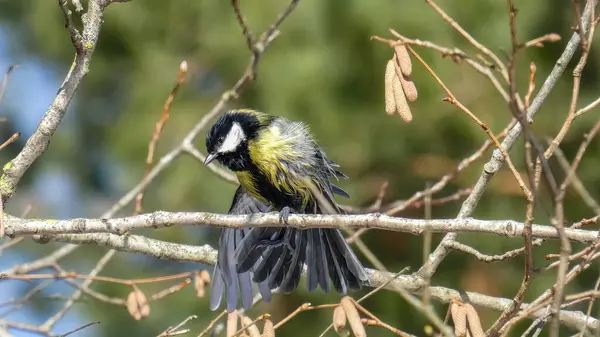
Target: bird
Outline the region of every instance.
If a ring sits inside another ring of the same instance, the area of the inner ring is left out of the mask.
[[[281,223],[286,224],[290,213],[305,214],[344,213],[334,200],[334,194],[350,197],[345,191],[332,183],[332,179],[347,179],[345,175],[337,169],[339,165],[329,159],[310,132],[306,124],[271,115],[252,109],[233,109],[224,113],[207,132],[206,139],[207,156],[204,162],[206,166],[215,160],[235,173],[242,188],[249,194],[279,213]],[[307,268],[307,287],[309,292],[320,286],[323,291],[329,292],[330,280],[337,293],[346,294],[348,289],[357,290],[371,282],[363,266],[338,229],[330,228],[297,229],[285,226],[252,228],[236,248],[237,271],[242,273],[252,269],[254,282],[267,282],[271,289],[278,289],[283,293],[289,293],[297,289],[304,264]]]
[[[214,311],[219,308],[222,301],[223,293],[225,293],[227,310],[231,313],[238,307],[239,296],[241,298],[242,306],[247,310],[252,306],[253,296],[252,271],[246,271],[238,274],[236,267],[235,250],[243,239],[248,234],[249,229],[225,228],[221,230],[217,260],[214,267],[211,287],[210,304],[210,310]],[[271,207],[250,196],[240,185],[235,192],[233,200],[228,213],[238,215],[242,214],[263,213],[268,212]],[[258,283],[258,288],[264,301],[269,302],[271,298],[271,291],[266,281]]]

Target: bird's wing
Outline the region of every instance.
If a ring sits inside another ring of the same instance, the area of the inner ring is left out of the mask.
[[[227,228],[222,230],[220,237],[218,255],[213,274],[213,281],[211,286],[210,309],[215,310],[219,307],[223,296],[225,290],[227,309],[230,313],[237,308],[239,295],[241,295],[242,304],[245,309],[251,308],[253,296],[252,269],[238,274],[236,263],[235,254],[236,250],[244,238],[249,233],[249,229],[241,229]],[[233,201],[228,214],[242,214],[261,213],[269,211],[269,206],[262,203],[249,195],[239,186],[235,193]],[[264,300],[268,302],[271,297],[271,291],[265,281],[258,284],[259,291]],[[260,257],[256,260],[261,261]]]

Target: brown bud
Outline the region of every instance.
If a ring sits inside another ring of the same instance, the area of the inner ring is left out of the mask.
[[[455,335],[458,337],[463,337],[467,336],[467,323],[466,312],[463,307],[461,303],[454,301],[450,305],[450,309],[455,329]]]
[[[146,297],[142,291],[139,288],[135,287],[128,295],[126,302],[126,306],[130,315],[136,320],[139,320],[148,316],[150,311],[149,304]]]
[[[386,67],[385,76],[384,88],[385,98],[385,110],[388,115],[393,115],[396,110],[396,105],[393,90],[393,78],[396,77],[395,68],[393,60],[389,60]]]
[[[408,101],[413,102],[417,101],[418,93],[416,87],[414,83],[409,76],[401,76],[400,79],[402,86],[404,92]]]
[[[351,329],[355,337],[366,337],[366,332],[362,323],[358,312],[351,298],[346,296],[341,299],[341,306],[344,310]]]
[[[260,337],[275,337],[275,332],[273,323],[270,319],[266,319],[264,324],[262,336]]]
[[[249,317],[243,315],[242,320],[242,326],[245,327],[249,327],[245,330],[249,335],[249,337],[262,337],[258,328]]]
[[[397,55],[397,62],[400,67],[401,71],[404,76],[410,76],[412,72],[412,64],[409,53],[406,46],[407,45],[401,44],[394,46],[396,57]]]
[[[556,42],[561,40],[561,36],[558,34],[554,33],[550,33],[549,35],[548,33],[548,41],[552,42]]]
[[[237,332],[238,328],[238,315],[237,310],[234,311],[228,314],[226,328],[226,335],[227,337],[231,337]]]
[[[396,108],[401,118],[408,124],[412,119],[412,115],[399,78],[396,75],[393,79],[393,89],[396,106]]]
[[[184,60],[180,63],[180,68],[178,69],[182,72],[187,72],[188,70],[188,65],[186,61]]]

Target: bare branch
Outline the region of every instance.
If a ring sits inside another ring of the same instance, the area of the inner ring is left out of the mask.
[[[179,225],[202,225],[226,228],[278,227],[283,226],[279,221],[278,214],[228,215],[199,212],[172,212],[158,211],[156,212],[122,218],[106,219],[80,218],[69,220],[27,220],[9,216],[5,219],[6,235],[10,237],[25,235],[41,235],[40,241],[53,240],[52,235],[91,233],[108,233],[120,235],[133,230],[145,228],[164,228]],[[298,214],[290,215],[288,223],[284,226],[302,229],[309,228],[348,228],[353,229],[368,228],[403,232],[420,235],[427,230],[434,232],[476,232],[511,237],[521,237],[525,224],[510,220],[481,220],[468,218],[423,220],[394,217],[374,213],[355,215],[304,215]],[[584,243],[593,243],[599,232],[579,229],[565,229],[566,237],[571,240]],[[554,226],[532,225],[532,236],[538,238],[555,239],[559,237]]]
[[[207,245],[197,246],[171,243],[135,235],[122,236],[98,233],[81,235],[67,234],[54,237],[53,241],[67,242],[77,244],[94,244],[129,253],[141,253],[158,258],[184,262],[196,262],[208,264],[216,263],[217,251]],[[448,288],[435,286],[430,288],[431,298],[448,304],[452,299],[466,296],[473,305],[492,309],[498,311],[506,310],[512,303],[511,299],[499,298],[471,292],[462,293]],[[390,279],[396,279],[383,288],[394,291],[395,287],[400,286],[413,293],[420,294],[423,285],[420,277],[413,275],[405,276],[368,269],[372,287],[376,287],[389,282]],[[575,328],[580,328],[587,318],[587,326],[590,331],[598,331],[600,327],[600,321],[594,318],[588,317],[583,312],[562,311],[560,317],[562,323]],[[526,315],[533,317],[539,317],[544,315],[544,310],[533,310]],[[525,303],[522,308],[529,308]],[[293,222],[292,215],[289,222]]]
[[[534,99],[531,105],[527,110],[528,117],[532,119],[541,107],[565,70],[577,49],[580,43],[580,37],[576,32],[569,41],[564,51],[557,61],[555,66],[550,74],[547,78]],[[471,216],[488,185],[491,180],[500,169],[504,163],[504,159],[500,151],[496,149],[492,157],[484,166],[483,172],[475,185],[472,193],[463,203],[458,215],[459,218]],[[448,233],[431,255],[427,263],[419,270],[419,274],[429,277],[434,274],[437,268],[450,251],[443,243],[455,240],[457,236],[456,233]],[[502,146],[508,153],[522,132],[522,126],[518,122],[509,132],[502,143]],[[589,0],[586,5],[582,22],[583,29],[587,32],[591,23],[589,16],[593,8],[597,6],[599,0]]]
[[[188,68],[187,63],[184,59],[180,64],[176,83],[166,100],[159,119],[156,123],[154,132],[148,146],[148,150],[144,177],[148,175],[154,162],[155,153],[156,147],[162,132],[170,116],[170,107],[173,101],[184,81]],[[136,204],[134,213],[138,214],[142,212],[142,204],[145,192],[141,191],[136,195]]]
[[[88,72],[90,63],[97,43],[100,30],[104,17],[104,10],[109,3],[105,0],[90,0],[87,13],[82,16],[83,28],[80,41],[76,37],[73,41],[76,52],[74,62],[56,96],[33,134],[27,141],[21,152],[5,166],[5,170],[0,178],[0,194],[2,199],[5,203],[14,193],[19,182],[27,170],[47,149],[51,139],[60,124],[77,89]]]
[[[101,321],[97,321],[95,322],[91,322],[86,324],[82,326],[72,330],[64,334],[60,335],[60,337],[65,337],[75,333],[93,325],[99,324],[100,322]]]

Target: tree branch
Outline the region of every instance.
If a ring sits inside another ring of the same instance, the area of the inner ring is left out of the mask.
[[[104,16],[104,10],[109,3],[105,0],[90,0],[87,13],[82,16],[83,26],[83,31],[80,36],[78,31],[74,29],[70,20],[70,13],[64,12],[73,45],[76,51],[75,58],[72,66],[65,78],[54,100],[49,107],[32,136],[27,141],[24,147],[16,157],[4,166],[2,175],[0,179],[0,194],[3,202],[7,201],[14,193],[19,182],[28,169],[47,149],[51,139],[60,124],[75,93],[89,69],[90,62],[96,46]],[[66,4],[60,0],[61,9],[66,10]]]
[[[577,49],[580,43],[580,37],[578,33],[574,33],[568,43],[552,71],[543,84],[527,111],[527,116],[530,121],[539,110],[562,75]],[[488,185],[491,180],[502,167],[504,160],[500,150],[496,149],[491,158],[484,166],[483,171],[476,184],[468,198],[464,201],[457,217],[462,218],[471,216]],[[418,273],[425,278],[430,278],[435,272],[440,264],[449,253],[450,249],[444,244],[456,239],[456,233],[448,233],[430,256],[427,262],[421,268]],[[518,122],[509,132],[501,145],[507,153],[516,142],[522,132],[522,126]],[[592,21],[588,19],[593,8],[597,6],[599,0],[591,0],[587,2],[584,12],[584,19],[582,23],[583,29],[587,32]]]
[[[132,253],[140,253],[160,259],[165,259],[183,262],[192,262],[208,264],[215,264],[218,252],[209,245],[196,246],[172,243],[136,235],[120,235],[101,233],[93,234],[71,234],[57,235],[49,238],[50,241],[65,242],[73,244],[92,244],[106,247],[120,251]],[[461,292],[445,287],[434,286],[429,288],[431,298],[446,303],[458,298],[478,306],[500,311],[506,310],[512,303],[512,299],[499,298],[471,292]],[[371,279],[371,287],[375,288],[388,282],[390,278],[397,277],[384,288],[394,291],[397,287],[401,287],[413,293],[419,294],[423,286],[421,278],[414,275],[402,275],[398,276],[388,272],[383,272],[371,269],[366,269]],[[572,328],[579,329],[585,324],[590,331],[597,331],[600,327],[600,322],[596,319],[586,316],[583,312],[562,310],[560,317],[562,323]],[[530,317],[535,318],[546,315],[544,308],[531,312]],[[9,277],[11,274],[0,274],[0,278]],[[295,217],[290,216],[290,223],[296,221]],[[527,304],[523,304],[523,308],[527,308]]]
[[[277,214],[228,215],[200,212],[172,212],[158,211],[141,215],[119,218],[107,219],[80,218],[68,220],[55,220],[23,219],[7,216],[5,220],[5,235],[11,237],[26,235],[40,235],[44,237],[63,234],[106,233],[122,235],[129,231],[147,228],[162,228],[180,225],[200,225],[229,228],[258,227],[282,227]],[[422,220],[387,216],[377,213],[370,214],[350,215],[290,215],[287,227],[303,229],[310,228],[323,228],[356,229],[367,228],[410,233],[416,235],[421,235],[427,230],[433,232],[474,232],[492,234],[509,237],[521,237],[524,229],[524,224],[511,220],[481,220],[469,218]],[[566,228],[565,233],[568,239],[584,243],[592,243],[597,239],[598,231]],[[532,237],[558,240],[559,236],[554,226],[532,225]]]

